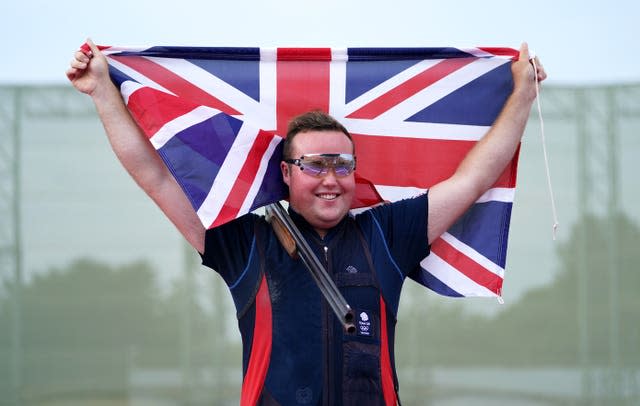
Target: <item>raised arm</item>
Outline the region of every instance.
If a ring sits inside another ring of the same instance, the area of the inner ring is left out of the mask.
[[[515,154],[526,126],[532,104],[536,98],[535,81],[543,81],[546,77],[545,71],[536,59],[538,70],[537,79],[529,55],[528,47],[525,42],[520,49],[519,60],[512,64],[514,88],[503,109],[492,127],[467,155],[457,169],[453,176],[431,187],[429,191],[428,221],[428,240],[430,244],[441,235],[484,193],[493,185]]]
[[[200,252],[204,251],[204,229],[190,203],[169,171],[129,113],[118,90],[110,80],[106,58],[89,39],[90,52],[77,51],[74,56],[66,73],[67,77],[76,89],[91,96],[112,148],[121,163],[136,182],[154,201],[194,248]]]

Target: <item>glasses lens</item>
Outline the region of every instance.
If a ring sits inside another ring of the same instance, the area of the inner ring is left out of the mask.
[[[338,157],[335,161],[333,165],[336,175],[340,177],[348,176],[353,170],[355,165],[353,159],[347,159],[342,157]]]
[[[345,177],[352,173],[355,167],[355,160],[353,156],[349,154],[320,154],[316,155],[307,155],[302,157],[299,161],[302,170],[309,175],[318,177],[326,175],[331,167],[334,169],[336,176],[341,177]]]
[[[326,163],[322,159],[314,158],[307,159],[305,156],[300,162],[302,170],[306,173],[313,176],[320,176],[327,173],[328,169]]]

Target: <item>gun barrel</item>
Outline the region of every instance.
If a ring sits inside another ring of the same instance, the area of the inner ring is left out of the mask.
[[[344,329],[349,333],[355,333],[354,315],[353,311],[340,292],[323,265],[311,249],[307,242],[282,205],[278,202],[266,206],[267,218],[272,225],[279,239],[283,244],[288,253],[293,257],[295,253],[303,262],[311,274],[318,287],[333,311],[340,321]],[[295,244],[295,249],[291,249],[290,242],[292,239]],[[277,234],[287,232],[288,236]]]

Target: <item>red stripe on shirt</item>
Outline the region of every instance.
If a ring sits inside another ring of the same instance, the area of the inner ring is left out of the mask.
[[[387,325],[386,306],[382,295],[380,295],[380,343],[381,353],[380,358],[382,388],[386,406],[395,406],[397,403],[396,393],[389,351],[389,347]]]
[[[261,394],[270,360],[272,341],[272,315],[271,304],[268,287],[266,281],[266,277],[263,276],[255,301],[255,325],[251,353],[246,373],[243,380],[240,403],[241,406],[253,406],[257,404]]]

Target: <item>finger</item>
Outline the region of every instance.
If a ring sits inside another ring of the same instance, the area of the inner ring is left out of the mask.
[[[535,64],[538,69],[538,70],[542,70],[543,68],[543,66],[537,56],[534,59]]]
[[[85,63],[89,62],[91,55],[87,55],[85,52],[81,51],[78,51],[74,54],[75,60],[82,62],[86,62]]]
[[[88,45],[85,43],[76,51],[76,55],[80,54],[84,55],[88,57],[92,57],[92,52]]]
[[[519,60],[522,61],[527,61],[530,59],[529,54],[528,44],[525,42],[523,42],[520,47],[519,53],[520,52],[519,56]]]
[[[75,68],[72,67],[68,69],[67,70],[65,73],[67,77],[70,81],[73,81],[76,77],[78,70]]]
[[[536,56],[533,61],[535,64],[537,75],[537,80],[540,82],[546,79],[547,75],[545,70],[538,57]]]
[[[76,59],[72,59],[70,62],[70,66],[71,68],[80,69],[85,69],[87,66],[88,60],[87,62]]]
[[[546,71],[543,69],[542,69],[538,71],[538,81],[540,82],[544,81],[547,77]]]
[[[93,41],[89,38],[87,38],[87,41],[86,41],[89,46],[90,50],[92,51],[93,55],[96,55],[100,53],[100,51],[99,49]]]

